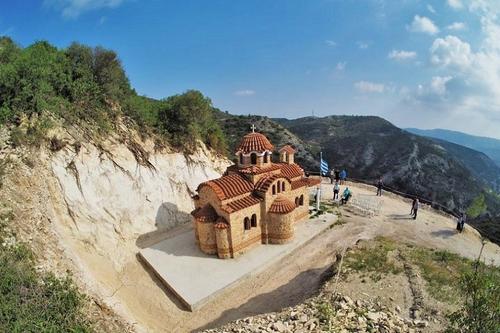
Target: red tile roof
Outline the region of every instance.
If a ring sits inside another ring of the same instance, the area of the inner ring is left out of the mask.
[[[306,178],[308,182],[308,186],[313,186],[317,185],[321,183],[321,179],[319,178]]]
[[[279,164],[272,163],[272,164],[265,166],[252,166],[238,170],[242,173],[245,174],[252,174],[256,175],[277,170],[281,168]]]
[[[214,222],[217,220],[218,216],[216,212],[210,204],[208,204],[204,206],[195,210],[191,213],[196,219],[198,221],[203,223],[207,223]]]
[[[294,181],[291,182],[291,186],[292,190],[305,186],[308,186],[308,182],[307,178],[301,178],[301,179]]]
[[[256,184],[255,186],[255,190],[261,192],[266,192],[273,182],[277,179],[283,177],[279,174],[275,174],[266,177],[262,177]]]
[[[198,193],[202,186],[209,186],[215,193],[220,200],[223,200],[235,197],[253,191],[254,185],[244,177],[238,174],[232,174],[230,175],[226,175],[217,179],[208,181],[200,184],[198,188]]]
[[[226,229],[230,227],[230,226],[225,218],[221,217],[219,217],[216,222],[214,226],[215,228],[220,229]]]
[[[286,178],[290,179],[295,178],[300,176],[304,176],[304,172],[302,168],[298,165],[297,164],[279,163],[278,165],[280,166],[281,172]]]
[[[286,214],[291,212],[296,208],[295,204],[285,197],[280,195],[274,201],[269,210],[269,213],[282,214]]]
[[[236,151],[237,152],[242,152],[246,154],[253,152],[258,152],[271,151],[275,148],[270,142],[264,135],[260,133],[253,132],[244,136],[241,142]]]
[[[263,199],[256,197],[252,195],[249,195],[234,201],[222,206],[221,209],[227,212],[227,213],[231,213],[250,207],[260,203]]]
[[[294,148],[293,147],[289,145],[286,145],[280,149],[279,152],[285,151],[286,152],[292,154],[296,152]]]

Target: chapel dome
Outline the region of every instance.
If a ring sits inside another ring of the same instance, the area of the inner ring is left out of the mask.
[[[295,204],[285,197],[281,195],[279,195],[274,201],[269,210],[270,213],[281,214],[287,214],[291,212],[296,208]]]
[[[251,152],[257,152],[272,151],[274,147],[270,142],[265,135],[256,132],[252,132],[244,136],[241,142],[236,150],[237,153],[242,151],[245,155]]]

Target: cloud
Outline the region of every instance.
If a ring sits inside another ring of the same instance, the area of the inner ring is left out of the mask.
[[[447,67],[447,66],[462,69],[470,66],[473,57],[470,45],[459,38],[455,36],[448,35],[444,38],[439,38],[434,41],[430,49],[431,56],[430,60],[433,65]]]
[[[418,15],[415,15],[412,24],[407,29],[413,32],[419,32],[426,33],[432,35],[433,35],[439,32],[439,28],[436,26],[432,20],[426,17],[422,17]]]
[[[429,50],[430,63],[437,74],[432,77],[427,84],[419,85],[407,95],[401,97],[401,101],[409,112],[422,114],[421,120],[427,122],[429,126],[449,127],[495,137],[499,137],[498,130],[500,123],[500,25],[498,18],[500,14],[500,6],[496,3],[480,0],[472,0],[468,8],[471,14],[476,14],[481,26],[481,30],[474,41],[474,47],[466,40],[450,35],[434,40]]]
[[[393,50],[388,54],[388,58],[391,59],[393,59],[398,61],[402,61],[414,59],[417,57],[417,53],[414,51],[397,50]]]
[[[367,49],[370,45],[372,43],[365,41],[357,41],[356,43],[359,49]]]
[[[443,95],[445,94],[447,90],[446,85],[449,81],[453,79],[453,77],[451,76],[442,77],[440,76],[434,76],[431,81],[430,87],[432,92],[438,95]]]
[[[338,62],[336,66],[336,70],[339,71],[344,71],[346,66],[346,62]]]
[[[331,47],[333,47],[337,46],[337,43],[335,41],[331,40],[327,40],[326,39],[325,44]]]
[[[436,10],[429,4],[427,4],[427,10],[432,13],[435,14],[436,14]]]
[[[44,5],[48,7],[53,8],[61,12],[62,16],[67,19],[74,19],[78,18],[81,14],[92,10],[96,10],[104,8],[115,8],[121,5],[125,0],[45,0]]]
[[[364,93],[382,93],[384,92],[386,88],[384,84],[371,82],[367,81],[359,81],[354,84],[355,88]]]
[[[243,89],[245,90],[239,90],[234,92],[234,95],[239,96],[250,96],[255,95],[256,92],[253,90],[247,89]]]
[[[462,0],[447,0],[447,4],[454,9],[462,9],[464,7],[461,1]]]
[[[461,22],[455,22],[447,26],[448,31],[449,30],[456,31],[465,30],[466,28],[466,27],[465,23]]]

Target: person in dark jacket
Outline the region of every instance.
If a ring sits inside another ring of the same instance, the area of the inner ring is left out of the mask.
[[[382,195],[383,183],[383,182],[382,178],[380,178],[377,183],[377,196],[381,196]]]
[[[463,232],[465,223],[466,221],[466,214],[464,211],[459,217],[457,221],[457,230],[461,233]]]
[[[412,207],[413,219],[416,220],[418,212],[419,207],[420,205],[419,200],[420,199],[416,198],[415,199],[413,202]]]
[[[344,184],[347,177],[347,172],[344,168],[340,173],[340,184],[342,185]]]
[[[414,197],[412,202],[411,207],[410,215],[413,215],[414,206],[416,201],[416,197]]]

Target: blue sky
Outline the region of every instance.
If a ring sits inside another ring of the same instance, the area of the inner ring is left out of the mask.
[[[13,1],[1,0],[0,5],[0,34],[9,35],[24,47],[38,40],[47,40],[60,47],[66,47],[73,41],[115,49],[119,55],[133,86],[140,94],[160,98],[192,89],[198,89],[211,98],[216,107],[238,114],[257,114],[279,117],[295,118],[310,115],[350,114],[379,115],[402,127],[436,128],[440,127],[500,138],[500,1],[474,0],[307,0],[256,0],[252,1],[216,0],[185,0],[181,1],[139,0],[71,0]]]

